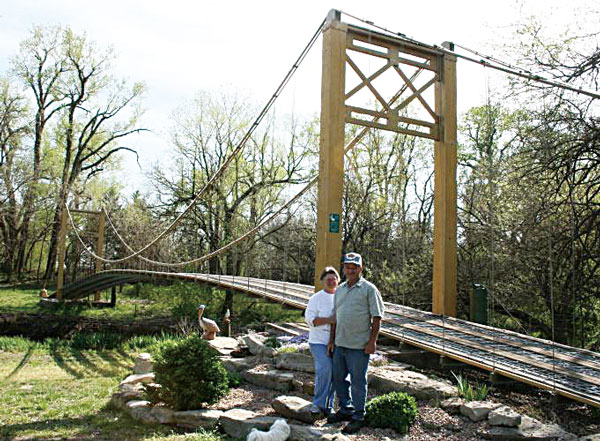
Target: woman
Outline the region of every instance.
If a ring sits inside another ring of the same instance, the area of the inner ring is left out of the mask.
[[[321,274],[320,279],[323,283],[324,289],[312,295],[309,300],[305,315],[305,319],[310,328],[308,341],[315,365],[315,378],[314,397],[310,412],[316,416],[322,413],[327,416],[331,413],[333,406],[334,392],[332,382],[332,360],[327,351],[330,334],[330,324],[335,323],[334,306],[334,293],[340,279],[338,272],[332,267],[326,267]]]

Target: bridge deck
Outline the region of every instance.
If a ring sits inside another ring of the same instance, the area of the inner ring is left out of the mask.
[[[501,329],[481,325],[454,318],[445,317],[399,305],[386,303],[386,315],[382,323],[381,333],[386,336],[460,361],[499,374],[542,388],[600,408],[600,354],[582,349],[567,346]],[[167,278],[201,282],[236,290],[250,295],[263,297],[269,300],[305,310],[309,298],[313,291],[313,286],[245,277],[188,273],[164,273],[127,270],[112,270],[97,274],[98,284],[87,282],[79,285],[89,290],[98,285],[106,286],[119,278],[124,283],[140,280]],[[64,294],[70,294],[68,285]],[[71,289],[71,298],[76,293]]]

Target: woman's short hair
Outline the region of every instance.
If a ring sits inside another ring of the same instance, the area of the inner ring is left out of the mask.
[[[322,280],[329,274],[334,274],[338,280],[339,282],[340,278],[338,271],[333,267],[329,266],[328,266],[326,267],[325,267],[320,276],[320,280]]]

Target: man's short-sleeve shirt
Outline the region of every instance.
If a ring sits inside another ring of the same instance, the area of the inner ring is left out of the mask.
[[[374,285],[361,277],[351,288],[345,282],[338,286],[335,293],[335,306],[336,320],[335,345],[352,349],[364,349],[370,336],[372,317],[383,317],[384,313],[384,304],[380,293]]]

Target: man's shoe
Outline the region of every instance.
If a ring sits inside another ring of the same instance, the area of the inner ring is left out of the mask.
[[[352,415],[350,414],[343,413],[339,411],[335,413],[331,413],[327,418],[327,422],[331,424],[333,424],[345,421],[349,421],[352,419]]]
[[[347,434],[353,434],[359,431],[365,424],[363,420],[358,420],[354,419],[343,428],[342,433]]]

